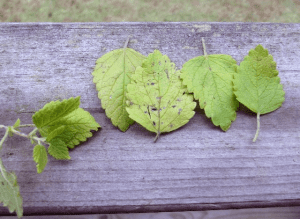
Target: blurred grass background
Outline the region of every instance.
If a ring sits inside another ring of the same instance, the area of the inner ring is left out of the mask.
[[[0,21],[3,22],[104,22],[137,21],[152,21],[156,22],[167,21],[207,21],[230,22],[234,21],[251,22],[287,22],[300,23],[300,0],[0,0]]]

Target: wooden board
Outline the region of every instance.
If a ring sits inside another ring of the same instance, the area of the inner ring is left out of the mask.
[[[16,171],[24,202],[24,215],[45,214],[113,213],[202,210],[300,205],[300,134],[299,129],[300,89],[300,24],[254,23],[196,23],[0,23],[0,124],[12,125],[18,117],[24,123],[31,123],[31,115],[49,101],[77,96],[81,95],[81,107],[89,111],[103,128],[85,143],[70,152],[72,159],[68,161],[58,161],[51,157],[43,174],[36,174],[35,164],[32,159],[32,147],[28,140],[18,137],[9,138],[5,143],[0,155],[7,169]],[[236,120],[228,131],[224,132],[205,117],[203,110],[198,109],[196,114],[187,125],[171,133],[162,135],[156,144],[152,142],[155,134],[147,131],[138,124],[133,125],[127,132],[123,133],[113,126],[101,107],[91,75],[97,58],[114,49],[122,48],[129,35],[130,39],[128,46],[146,55],[156,49],[167,55],[180,69],[185,61],[196,56],[203,55],[201,37],[204,37],[208,54],[228,54],[240,62],[250,49],[261,43],[274,57],[287,98],[281,108],[269,114],[261,115],[261,131],[256,143],[252,142],[256,127],[256,116],[243,107],[239,109]],[[6,208],[0,207],[0,215],[9,212]],[[0,128],[0,136],[4,135],[4,130]],[[31,128],[23,131],[30,132]]]
[[[101,214],[61,215],[25,216],[21,219],[179,219],[231,219],[239,219],[243,218],[250,219],[299,219],[300,213],[300,206],[295,206],[293,207],[284,207],[262,208],[240,209],[218,210],[196,211],[174,212],[143,213],[129,213],[119,214]],[[15,219],[18,217],[6,216],[1,216],[1,219]]]

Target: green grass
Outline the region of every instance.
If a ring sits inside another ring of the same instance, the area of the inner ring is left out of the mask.
[[[231,22],[235,21],[250,22],[289,22],[300,23],[300,0],[47,0],[0,0],[0,22],[91,22],[152,21],[158,22],[165,21],[218,21]]]

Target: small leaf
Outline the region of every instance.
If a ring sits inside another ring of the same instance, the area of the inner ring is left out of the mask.
[[[236,111],[239,104],[233,92],[233,74],[235,73],[236,65],[236,61],[229,55],[220,54],[210,55],[206,54],[204,41],[203,39],[204,56],[198,56],[184,63],[181,73],[181,77],[183,80],[183,84],[186,85],[189,92],[193,92],[195,99],[199,100],[200,108],[204,110],[207,117],[212,119],[213,124],[216,126],[220,126],[223,131],[227,131],[230,127],[231,123],[236,119]]]
[[[12,127],[10,126],[8,126],[8,133],[11,138],[13,136]]]
[[[23,215],[23,211],[22,202],[23,202],[22,198],[20,194],[20,190],[19,186],[17,182],[17,176],[12,172],[6,172],[6,170],[0,158],[0,203],[3,203],[3,206],[8,208],[11,213],[15,211],[16,211],[18,218],[21,218]]]
[[[55,138],[50,141],[50,145],[48,149],[48,153],[54,157],[54,158],[58,159],[67,160],[72,158],[69,155],[68,149],[65,143],[62,139],[58,138]]]
[[[38,173],[42,173],[48,161],[47,153],[46,148],[42,145],[36,145],[33,150],[33,158],[36,163],[37,163],[36,168],[37,166],[37,171]]]
[[[157,133],[155,140],[157,140],[160,133],[173,131],[184,125],[193,117],[195,112],[193,111],[196,106],[192,95],[188,94],[179,77],[180,71],[176,70],[175,64],[170,62],[169,58],[165,54],[164,56],[156,49],[153,54],[152,52],[143,62],[142,67],[138,67],[132,77],[132,81],[127,87],[128,91],[127,95],[128,101],[128,107],[126,108],[131,118],[143,126],[149,131]]]
[[[91,130],[97,130],[100,126],[95,120],[91,114],[79,107],[80,103],[80,96],[75,98],[71,98],[67,100],[59,101],[53,101],[47,104],[40,110],[33,115],[33,121],[36,126],[41,134],[50,144],[48,150],[51,155],[58,159],[70,159],[67,148],[73,148],[81,142],[86,141],[87,138],[92,136]],[[60,156],[58,153],[60,152],[64,153]],[[54,148],[58,146],[58,149]],[[62,147],[66,147],[63,150]]]
[[[130,119],[126,110],[126,100],[127,86],[130,82],[131,76],[134,72],[137,66],[141,65],[143,60],[145,57],[141,54],[130,48],[126,48],[128,44],[125,44],[125,48],[121,49],[114,50],[104,55],[97,60],[95,68],[92,74],[94,76],[93,81],[96,85],[96,89],[98,90],[98,96],[101,101],[101,105],[105,112],[108,118],[110,118],[114,126],[116,126],[122,131],[124,132],[135,122],[131,119]]]
[[[259,121],[259,116],[273,111],[279,108],[285,100],[284,95],[283,87],[278,76],[278,72],[276,69],[276,62],[273,61],[272,55],[269,55],[268,50],[263,48],[260,44],[255,49],[250,50],[248,56],[244,57],[244,59],[237,68],[237,72],[234,76],[234,92],[237,98],[237,100],[254,112],[258,114],[257,117],[257,131],[253,141],[257,139],[258,135],[260,122]]]
[[[21,122],[19,118],[18,118],[14,125],[13,124],[13,128],[15,128],[15,129],[19,127],[20,123]]]

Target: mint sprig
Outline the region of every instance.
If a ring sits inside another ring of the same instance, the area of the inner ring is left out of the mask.
[[[67,148],[72,148],[82,142],[86,141],[87,138],[92,136],[91,130],[97,130],[100,126],[90,114],[90,113],[86,111],[79,107],[80,103],[80,96],[75,98],[71,98],[67,100],[59,101],[53,101],[47,104],[40,110],[33,115],[32,119],[37,128],[40,133],[46,140],[51,145],[48,149],[48,153],[57,159],[70,159]]]
[[[82,142],[86,141],[87,138],[92,136],[91,130],[97,131],[100,126],[95,120],[91,114],[79,107],[80,103],[80,96],[61,101],[53,101],[45,105],[42,109],[38,111],[32,116],[33,124],[22,124],[19,118],[13,126],[8,126],[0,125],[0,128],[5,128],[6,130],[4,135],[0,142],[0,151],[8,135],[9,136],[18,135],[29,139],[35,146],[33,150],[33,160],[36,162],[37,172],[42,173],[48,161],[47,151],[46,147],[48,146],[48,153],[56,159],[70,159],[68,148],[73,148]],[[8,173],[5,168],[0,158],[0,202],[5,206],[7,206],[10,212],[16,211],[17,215],[19,218],[23,216],[22,200],[19,187],[15,173]],[[23,127],[35,127],[29,134],[22,133],[19,129]],[[38,131],[42,137],[36,136]]]

